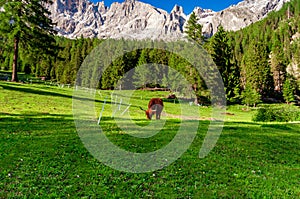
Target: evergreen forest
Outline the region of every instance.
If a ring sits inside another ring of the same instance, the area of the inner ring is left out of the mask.
[[[300,81],[300,0],[294,0],[285,4],[280,11],[270,13],[266,18],[245,28],[235,32],[225,30],[220,26],[217,33],[212,38],[204,38],[201,32],[203,27],[196,23],[197,18],[194,13],[189,19],[186,34],[205,49],[211,56],[219,70],[223,80],[228,103],[241,103],[249,105],[256,105],[259,101],[294,102],[299,95]],[[52,35],[51,46],[46,50],[39,50],[40,46],[36,45],[27,45],[25,35],[31,35],[27,32],[20,32],[14,36],[8,35],[4,30],[0,30],[0,71],[11,71],[15,63],[17,71],[62,84],[75,84],[77,72],[88,54],[104,40],[94,38],[87,38],[69,39]],[[205,102],[209,101],[209,92],[203,80],[195,72],[191,64],[177,55],[158,49],[145,48],[130,52],[114,60],[103,74],[97,86],[101,89],[115,89],[117,81],[129,70],[147,63],[152,63],[170,66],[182,74],[189,82],[192,88],[197,94],[199,100]],[[151,77],[151,72],[145,68],[141,68],[131,84],[145,87],[169,87],[164,81],[153,81],[156,77]],[[14,43],[10,38],[25,38],[19,47],[17,61],[14,55]],[[174,77],[174,81],[181,81],[174,76],[170,70],[168,75]],[[158,75],[163,67],[154,67]],[[149,85],[147,77],[153,82]]]

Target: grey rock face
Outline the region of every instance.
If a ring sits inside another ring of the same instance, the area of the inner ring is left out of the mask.
[[[219,26],[223,26],[225,30],[229,30],[236,31],[258,21],[262,19],[267,16],[267,14],[274,10],[277,11],[282,8],[283,4],[291,0],[245,0],[235,5],[231,6],[222,11],[218,12],[199,12],[199,8],[195,8],[194,12],[197,13],[199,18],[200,18],[199,23],[203,24],[203,31],[206,36],[211,36],[216,33]],[[207,13],[210,13],[208,16]]]
[[[106,7],[103,1],[94,4],[87,0],[54,0],[53,4],[47,6],[51,13],[51,18],[57,24],[56,27],[59,35],[71,38],[76,38],[81,36],[86,37],[111,38],[152,39],[174,40],[183,38],[185,35],[184,33],[185,25],[190,15],[185,15],[182,7],[177,5],[174,6],[173,10],[169,13],[163,10],[142,2],[134,0],[126,0],[122,3],[113,3],[110,7]],[[221,24],[227,30],[238,30],[247,26],[265,17],[271,11],[280,9],[285,2],[290,0],[246,0],[219,12],[196,7],[194,11],[199,18],[199,23],[203,25],[203,32],[205,36],[209,37],[213,35]]]

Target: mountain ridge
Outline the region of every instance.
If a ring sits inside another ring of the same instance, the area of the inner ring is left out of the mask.
[[[112,3],[110,7],[104,6],[104,1],[93,3],[87,0],[54,0],[54,4],[46,6],[51,12],[51,19],[57,24],[56,29],[60,35],[69,38],[87,37],[110,38],[141,39],[152,39],[175,40],[184,38],[185,25],[191,15],[185,15],[183,6],[175,5],[170,13],[164,10],[136,0],[126,0],[121,3],[116,2]],[[203,9],[199,7],[195,7],[193,11],[199,18],[199,22],[203,27],[203,34],[207,37],[211,37],[217,30],[221,24],[227,30],[231,30],[236,31],[264,18],[270,12],[274,10],[279,10],[285,3],[291,0],[246,0],[218,12],[208,9]]]

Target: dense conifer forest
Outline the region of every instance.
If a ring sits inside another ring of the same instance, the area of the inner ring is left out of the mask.
[[[299,94],[300,77],[299,73],[300,53],[300,0],[294,0],[289,3],[285,4],[280,11],[270,13],[265,19],[236,32],[227,32],[221,26],[212,38],[205,38],[199,33],[202,27],[194,22],[198,19],[194,16],[189,19],[187,34],[196,42],[204,47],[211,55],[219,70],[224,82],[226,97],[229,103],[244,103],[250,105],[254,105],[262,100],[266,101],[270,100],[292,102]],[[75,40],[59,37],[54,37],[56,45],[52,46],[51,52],[34,50],[26,45],[20,45],[17,69],[21,72],[65,84],[74,84],[78,70],[86,56],[103,41],[95,38],[79,38]],[[193,89],[198,91],[198,97],[209,101],[207,89],[201,77],[197,76],[191,64],[185,60],[169,52],[157,49],[143,49],[131,52],[115,60],[104,73],[99,81],[98,88],[105,89],[114,89],[118,80],[129,70],[147,63],[153,63],[167,65],[177,70],[190,82]],[[0,70],[5,71],[10,71],[14,62],[13,43],[1,36],[0,51]],[[145,86],[156,86],[167,87],[166,83],[157,81],[155,85],[147,85],[148,80],[144,77],[156,78],[150,76],[151,72],[144,68],[138,75],[133,83]],[[156,67],[156,74],[159,74],[160,67]]]

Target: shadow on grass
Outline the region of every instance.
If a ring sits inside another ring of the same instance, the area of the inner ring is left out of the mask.
[[[20,87],[25,85],[22,84],[18,84],[20,85],[13,83],[15,84],[5,83],[1,83],[1,87],[3,87],[3,89],[11,90],[16,91],[22,92],[35,94],[40,95],[46,95],[62,97],[72,98],[72,96],[59,93],[47,91],[41,90],[36,90],[38,89],[34,88],[35,89]]]
[[[63,132],[67,130],[74,133],[75,127],[73,119],[73,115],[64,114],[34,113],[33,112],[26,114],[20,114],[0,113],[0,134],[4,135],[7,134],[13,133],[17,135],[24,135],[24,134],[28,135],[33,134],[44,135],[51,134],[54,132],[58,133],[59,132]]]
[[[196,137],[189,150],[179,159],[166,168],[151,173],[134,174],[117,171],[95,160],[84,147],[79,138],[72,120],[74,116],[66,114],[49,114],[45,116],[41,113],[29,113],[27,114],[9,114],[0,121],[0,152],[1,156],[0,179],[4,186],[0,191],[0,198],[8,198],[18,195],[22,197],[35,196],[47,197],[49,194],[56,193],[55,198],[65,197],[67,195],[72,195],[76,197],[89,196],[104,196],[111,199],[117,195],[124,198],[145,197],[162,198],[184,198],[188,195],[197,198],[211,198],[213,193],[214,198],[252,198],[254,194],[266,193],[270,195],[270,189],[275,198],[282,198],[298,193],[299,181],[299,161],[300,145],[298,125],[285,124],[290,130],[281,129],[277,133],[282,133],[280,137],[271,137],[274,132],[274,125],[262,127],[262,124],[243,122],[226,122],[223,132],[214,149],[203,159],[197,158],[209,121],[197,121],[204,127],[199,129]],[[142,139],[128,140],[128,136],[116,132],[111,137],[115,143],[131,151],[144,152],[155,150],[163,146],[174,137],[178,123],[172,123],[170,119],[170,127],[175,131],[162,133],[155,139]],[[103,117],[104,126],[114,124],[113,118]],[[295,136],[285,136],[284,132],[289,132]],[[117,126],[107,127],[114,131]],[[0,113],[1,116],[6,115],[6,113]],[[276,184],[276,189],[272,189]],[[187,121],[191,123],[196,121]]]
[[[20,114],[6,113],[0,112],[0,116],[4,116],[19,117],[32,117],[34,118],[44,116],[50,116],[55,117],[68,118],[73,117],[73,115],[65,114],[55,114],[35,112],[28,112],[24,114]]]

